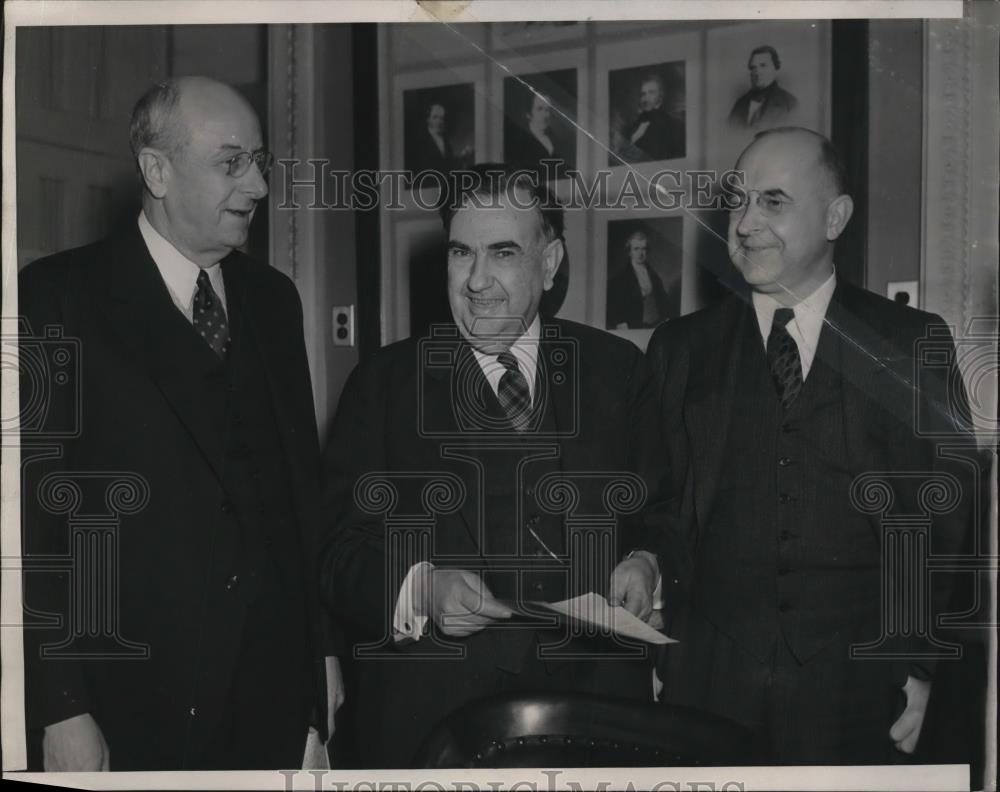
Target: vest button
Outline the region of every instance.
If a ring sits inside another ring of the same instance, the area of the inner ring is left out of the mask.
[[[784,457],[779,458],[778,463],[780,467],[786,467],[790,464],[792,460],[786,456],[782,456]]]
[[[781,493],[778,499],[780,504],[788,504],[792,500],[791,496],[786,493]]]
[[[220,509],[223,513],[228,514],[233,511],[233,506],[232,502],[228,500],[224,500],[220,505]]]
[[[226,590],[232,590],[237,587],[239,582],[238,575],[234,574],[226,580],[225,586]]]
[[[787,567],[780,567],[778,570],[778,575],[781,576],[785,576],[789,574],[791,570]]]
[[[531,487],[526,487],[524,491],[525,495],[530,496],[534,495],[534,489]]]
[[[791,537],[791,533],[787,529],[780,532],[779,536],[782,541],[788,541]]]
[[[793,608],[790,602],[786,600],[782,600],[779,604],[778,608],[779,612],[784,613],[790,612]]]
[[[535,583],[533,587],[535,591],[539,592],[543,592],[544,587],[542,583]]]

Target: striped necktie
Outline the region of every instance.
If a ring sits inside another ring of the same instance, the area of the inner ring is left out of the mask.
[[[498,398],[515,431],[522,432],[528,429],[531,416],[531,399],[529,387],[526,378],[520,370],[516,357],[509,350],[498,354],[497,359],[500,365],[506,369],[500,380],[498,391]]]
[[[787,325],[795,316],[792,308],[780,308],[775,311],[766,347],[768,361],[772,379],[783,408],[787,410],[800,392],[803,385],[803,374],[797,345],[787,329]]]

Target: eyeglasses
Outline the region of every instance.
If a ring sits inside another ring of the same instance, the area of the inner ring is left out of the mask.
[[[758,190],[739,191],[729,199],[731,203],[729,207],[731,212],[744,212],[751,202],[764,214],[770,216],[777,216],[793,203],[790,200],[778,194],[770,192],[762,192]]]
[[[228,175],[234,178],[240,178],[248,172],[252,163],[256,164],[262,177],[266,176],[273,164],[274,158],[271,152],[262,149],[252,152],[243,150],[223,163],[226,167]]]

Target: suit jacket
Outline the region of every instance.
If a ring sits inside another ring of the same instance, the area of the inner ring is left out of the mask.
[[[544,175],[548,172],[542,166],[542,160],[557,160],[557,164],[548,166],[558,179],[563,176],[567,167],[566,156],[567,145],[549,129],[549,136],[553,146],[553,153],[549,152],[541,142],[528,129],[511,125],[508,133],[509,137],[505,149],[505,159],[518,166],[530,169]]]
[[[30,349],[71,339],[78,361],[66,381],[51,380],[43,418],[22,433],[25,473],[22,492],[26,564],[55,565],[55,570],[27,572],[26,605],[36,621],[46,612],[63,621],[54,628],[26,630],[27,707],[29,728],[38,728],[90,710],[111,745],[113,762],[127,744],[149,752],[148,761],[162,767],[181,767],[203,749],[218,729],[232,681],[240,666],[240,637],[248,611],[230,577],[239,552],[241,528],[222,481],[225,434],[213,425],[201,387],[208,368],[219,362],[173,303],[136,226],[116,236],[33,263],[19,275],[20,310],[37,340],[22,339]],[[292,284],[279,273],[234,251],[222,263],[232,335],[255,336],[286,460],[297,534],[279,539],[300,554],[315,667],[317,694],[322,675],[321,619],[313,565],[316,547],[319,455],[299,300]],[[81,514],[104,513],[117,524],[117,629],[132,658],[94,656],[96,652],[121,653],[122,646],[112,638],[69,637],[56,659],[39,659],[40,643],[57,643],[66,635],[73,599],[67,599],[70,581],[58,558],[68,554],[70,526]],[[69,515],[42,490],[47,476],[65,475],[78,482],[83,498]],[[102,494],[109,479],[124,477],[136,500]],[[39,383],[22,376],[22,403],[30,404]],[[46,328],[55,328],[56,337],[44,338]],[[325,707],[325,696],[316,695],[316,706]]]
[[[364,762],[396,766],[406,763],[432,724],[459,705],[498,691],[499,678],[516,678],[534,631],[488,629],[445,648],[428,638],[404,645],[389,639],[389,622],[403,577],[414,562],[431,559],[437,566],[479,567],[495,572],[486,544],[495,547],[505,538],[482,533],[490,518],[483,510],[491,492],[504,487],[514,473],[489,449],[498,449],[496,438],[477,427],[479,418],[503,415],[470,349],[453,326],[433,338],[407,340],[379,350],[371,360],[354,371],[345,387],[325,456],[326,508],[332,517],[322,557],[322,587],[327,602],[342,610],[352,622],[359,642],[376,642],[385,659],[369,656],[357,662],[362,708],[356,726]],[[536,401],[547,399],[557,432],[522,438],[531,447],[522,451],[509,435],[504,442],[524,464],[517,471],[523,482],[509,497],[520,501],[526,517],[534,494],[533,464],[549,465],[576,490],[574,515],[607,513],[610,501],[604,485],[621,474],[638,473],[647,498],[644,509],[621,508],[614,559],[631,549],[657,550],[668,504],[659,499],[665,483],[656,456],[656,424],[647,369],[639,351],[628,342],[575,323],[555,320],[543,322]],[[412,550],[403,563],[391,564],[385,536],[391,523],[429,524],[433,524],[430,547]],[[442,482],[438,492],[457,492],[456,499],[440,498],[435,510],[425,485],[435,478]],[[536,548],[533,560],[519,554],[516,565],[524,569],[548,556]],[[374,472],[385,478],[381,485],[363,477]],[[485,399],[462,400],[462,394],[487,394]],[[441,657],[457,647],[464,659]],[[497,507],[515,514],[514,502]],[[648,683],[648,670],[638,678]],[[575,668],[590,664],[570,661]]]
[[[926,504],[917,493],[929,473],[956,477],[961,497],[957,505],[933,519],[931,543],[934,554],[957,554],[971,524],[976,472],[974,466],[939,454],[935,436],[947,432],[950,441],[975,449],[975,443],[964,418],[969,406],[955,365],[953,342],[940,317],[900,305],[840,281],[830,303],[823,332],[838,332],[841,336],[842,408],[851,475],[887,471],[896,506],[902,513],[925,513]],[[670,460],[671,485],[683,498],[683,530],[671,532],[664,579],[672,583],[664,597],[682,612],[688,605],[701,527],[706,525],[712,512],[729,429],[734,420],[740,420],[737,354],[741,348],[737,329],[745,321],[754,321],[752,304],[732,294],[715,305],[662,325],[653,335],[646,353],[656,374],[666,451]],[[932,630],[938,615],[946,611],[953,582],[949,574],[935,574],[930,605]],[[728,595],[725,579],[701,589],[701,596],[716,596],[723,604]],[[920,345],[929,343],[937,349],[937,366],[924,365]],[[921,636],[902,636],[892,648],[902,653],[919,644]],[[933,672],[935,661],[924,657],[913,671],[919,675]],[[882,539],[882,514],[870,515],[871,529]],[[906,676],[897,662],[892,674]]]
[[[607,325],[610,330],[625,321],[630,329],[645,327],[643,320],[643,301],[640,287],[632,265],[627,261],[608,282],[607,309]],[[659,276],[652,267],[647,266],[658,310],[657,324],[661,321],[673,317],[677,312],[676,299],[671,299],[672,295],[668,295]]]
[[[425,129],[420,129],[408,143],[406,161],[407,169],[415,173],[425,170],[431,170],[446,174],[451,172],[458,164],[453,155],[451,145],[446,136],[444,138],[444,151],[443,155],[430,133]]]
[[[758,96],[754,91],[748,91],[739,98],[734,104],[729,115],[729,123],[734,126],[741,127],[755,126],[763,121],[772,122],[790,113],[796,109],[798,102],[795,96],[782,88],[775,81],[759,95],[763,102],[753,125],[747,123],[747,119],[751,101]]]
[[[626,129],[623,156],[627,161],[642,162],[683,157],[685,153],[685,122],[683,116],[677,117],[661,107],[656,109],[642,112]],[[647,122],[649,124],[642,136],[632,143],[631,138],[640,125]],[[616,161],[609,164],[618,164]]]

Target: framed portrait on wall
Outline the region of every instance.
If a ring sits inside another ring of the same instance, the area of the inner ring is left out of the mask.
[[[649,329],[665,320],[675,318],[680,314],[683,261],[683,218],[679,216],[655,218],[614,220],[608,223],[606,253],[606,299],[605,328],[611,330]]]
[[[657,35],[644,35],[633,40],[616,38],[605,41],[598,40],[595,59],[597,71],[595,104],[591,127],[598,139],[594,162],[596,166],[617,169],[618,174],[632,168],[647,176],[668,164],[697,166],[703,156],[701,75],[701,36],[687,32]]]
[[[697,309],[697,266],[695,260],[696,223],[682,213],[617,212],[609,215],[598,215],[594,235],[594,251],[597,257],[590,279],[590,287],[594,296],[593,310],[589,312],[588,323],[628,339],[644,349],[654,328],[662,323]]]
[[[471,82],[451,85],[407,90],[403,92],[403,112],[404,168],[414,173],[427,169],[447,174],[453,170],[469,166],[475,159],[474,87]]]
[[[707,95],[708,167],[729,168],[757,132],[780,126],[802,126],[830,135],[831,72],[830,67],[830,23],[826,21],[802,21],[758,22],[714,28],[707,31]]]
[[[686,150],[686,126],[687,100],[685,86],[685,62],[677,60],[611,70],[608,75],[609,114],[608,121],[608,138],[610,145],[607,161],[609,166],[633,163],[684,158]]]
[[[530,74],[508,76],[503,79],[503,161],[560,179],[568,170],[577,169],[578,103],[578,89],[577,68],[567,68]]]
[[[483,72],[481,65],[420,72],[411,72],[397,77],[393,117],[390,128],[398,132],[393,135],[392,167],[402,168],[413,174],[429,171],[446,175],[452,171],[472,165],[485,150],[485,106]],[[438,185],[437,179],[417,182],[419,187],[425,183]]]

